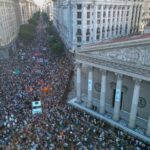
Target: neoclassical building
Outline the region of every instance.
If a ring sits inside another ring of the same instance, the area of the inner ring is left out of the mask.
[[[70,104],[91,114],[96,117],[101,119],[145,141],[150,142],[150,34],[147,35],[128,38],[124,38],[112,41],[106,44],[94,45],[82,48],[76,50],[76,71],[75,77],[76,97],[69,101]]]
[[[15,52],[15,42],[18,35],[18,33],[20,25],[27,22],[27,20],[31,18],[34,12],[35,13],[37,10],[37,4],[36,6],[34,2],[33,4],[33,0],[0,0],[0,59],[6,58],[13,53],[14,50]],[[28,4],[30,5],[25,5],[25,3]],[[24,5],[24,9],[23,7]]]
[[[112,0],[114,1],[108,0],[88,0],[84,1],[78,0],[53,0],[53,20],[54,24],[68,48],[74,49],[77,47],[81,47],[79,46],[84,45],[92,43],[96,43],[119,37],[136,34],[139,33],[141,19],[143,3],[144,3],[143,0]]]

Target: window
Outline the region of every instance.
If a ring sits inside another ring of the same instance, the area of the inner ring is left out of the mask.
[[[97,34],[101,33],[100,32],[100,28],[98,26],[97,30]]]
[[[90,4],[88,4],[87,7],[87,9],[90,9]]]
[[[82,33],[81,29],[77,29],[77,35],[82,35]]]
[[[114,26],[112,26],[112,31],[114,31]]]
[[[103,26],[102,32],[105,32],[105,27]]]
[[[77,4],[77,9],[82,9],[82,4]]]
[[[115,17],[115,11],[113,11],[113,17]]]
[[[108,17],[110,17],[111,12],[109,10]]]
[[[123,10],[121,16],[123,17]]]
[[[77,37],[77,42],[81,42],[82,40],[82,38],[81,37]]]
[[[77,23],[77,25],[81,25],[82,23],[82,21],[78,20]]]
[[[100,39],[100,35],[98,35],[96,37],[98,41]]]
[[[127,34],[128,27],[127,23],[125,29],[125,34]]]
[[[106,17],[106,12],[104,10],[103,15],[103,17]]]
[[[90,35],[90,31],[91,30],[87,29],[86,35]]]
[[[87,20],[87,25],[90,25],[90,20]]]
[[[108,26],[107,30],[109,33],[110,29],[109,26]]]
[[[87,18],[90,18],[90,12],[87,12]]]
[[[97,24],[100,24],[100,20],[97,20]]]
[[[101,5],[98,5],[98,9],[100,10],[101,9]]]
[[[122,24],[120,27],[120,34],[122,34]]]
[[[127,15],[125,16],[129,16],[129,11],[127,11]]]
[[[81,18],[82,17],[82,13],[81,12],[77,12],[77,18]]]
[[[120,13],[118,9],[118,14],[117,14],[119,18],[119,16]]]
[[[100,18],[101,13],[99,12],[97,12],[97,18]]]
[[[87,43],[88,42],[90,38],[89,37],[88,35],[86,38]]]

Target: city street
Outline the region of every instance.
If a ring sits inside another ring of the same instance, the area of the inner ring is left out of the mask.
[[[48,42],[48,36],[46,32],[46,24],[41,16],[40,18],[34,41],[28,45],[24,46],[19,45],[17,48],[16,55],[11,59],[0,62],[0,114],[0,136],[0,150],[67,150],[141,150],[146,150],[150,149],[150,146],[143,142],[121,131],[114,128],[100,120],[96,119],[88,114],[72,107],[67,104],[66,99],[63,99],[71,74],[74,69],[73,62],[73,56],[68,51],[60,55],[53,55],[49,49]],[[42,114],[32,115],[32,101],[41,101],[42,105]]]

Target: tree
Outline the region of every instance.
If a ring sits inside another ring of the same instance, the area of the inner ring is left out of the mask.
[[[23,42],[27,43],[33,40],[35,31],[35,26],[30,24],[25,24],[20,26],[19,36],[23,41]]]
[[[38,12],[34,14],[32,18],[28,20],[28,23],[33,25],[36,26],[37,26],[40,15],[40,13]]]
[[[61,54],[63,51],[63,46],[61,42],[56,42],[54,43],[53,43],[51,48],[53,53],[56,54]]]

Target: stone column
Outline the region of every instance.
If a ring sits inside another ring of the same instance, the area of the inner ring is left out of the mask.
[[[116,85],[115,98],[115,103],[114,110],[113,119],[117,121],[119,120],[120,109],[121,99],[122,84],[122,75],[121,74],[117,74],[117,81]]]
[[[150,114],[149,116],[147,128],[146,135],[149,136],[150,136]]]
[[[77,96],[77,101],[80,102],[81,100],[81,64],[79,63],[77,63],[77,82],[76,86]]]
[[[106,70],[102,70],[101,83],[101,87],[100,100],[100,110],[99,110],[101,114],[104,114],[105,112],[105,108],[106,94]]]
[[[130,115],[129,122],[129,126],[130,128],[134,128],[135,127],[136,117],[138,107],[138,103],[140,94],[140,86],[141,80],[137,79],[136,78],[135,82],[133,94],[132,102]]]
[[[88,98],[87,107],[90,108],[91,108],[92,104],[92,99],[93,85],[93,68],[94,67],[90,66],[88,68]]]

